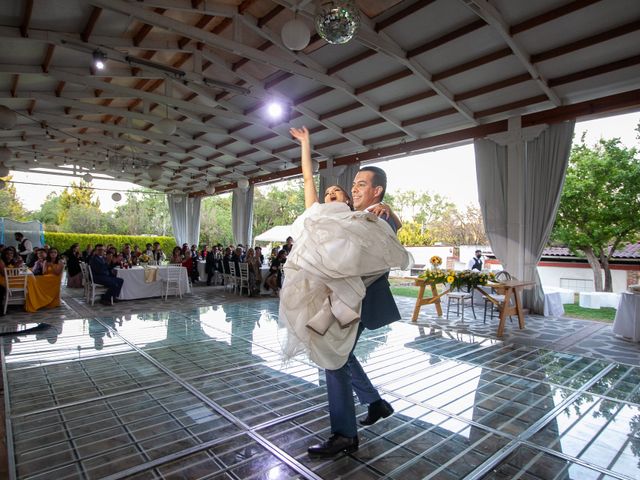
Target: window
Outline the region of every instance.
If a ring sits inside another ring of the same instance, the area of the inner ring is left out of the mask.
[[[578,292],[590,292],[594,291],[593,280],[586,279],[564,278],[560,278],[560,287],[564,288]]]

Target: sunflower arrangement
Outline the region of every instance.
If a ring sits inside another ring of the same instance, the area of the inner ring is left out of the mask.
[[[437,284],[441,284],[452,283],[447,280],[451,277],[455,275],[455,272],[450,270],[450,271],[435,268],[433,269],[426,270],[419,275],[419,278],[423,279],[428,283]]]
[[[485,273],[468,270],[461,271],[447,270],[434,268],[430,270],[426,270],[419,275],[419,277],[429,283],[436,284],[449,284],[452,289],[459,289],[470,290],[478,286],[486,285],[490,281],[495,281],[495,275],[492,273]]]
[[[439,256],[435,255],[430,258],[430,263],[433,269],[437,269],[442,263],[442,258]]]

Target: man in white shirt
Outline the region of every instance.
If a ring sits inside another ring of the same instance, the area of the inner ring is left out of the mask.
[[[16,241],[18,242],[17,249],[19,254],[26,263],[27,258],[33,251],[33,247],[32,243],[29,239],[25,238],[21,232],[16,232],[14,236]]]
[[[467,265],[467,269],[470,270],[482,271],[483,262],[481,261],[482,255],[481,250],[476,250],[473,258],[469,260],[468,264]]]

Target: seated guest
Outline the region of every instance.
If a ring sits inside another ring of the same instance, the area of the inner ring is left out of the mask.
[[[212,251],[208,251],[205,260],[205,272],[207,275],[206,285],[211,285],[211,280],[213,276],[214,278],[215,272],[215,253],[216,247],[213,247]],[[206,251],[206,245],[204,251],[202,252]]]
[[[183,261],[182,250],[179,246],[175,246],[172,252],[172,254],[170,260],[170,264],[182,264]]]
[[[165,260],[166,258],[164,253],[159,243],[160,242],[154,242],[153,246],[152,255],[153,260],[159,263]]]
[[[128,264],[132,264],[132,253],[130,244],[126,243],[125,243],[122,250],[121,255],[122,261]]]
[[[45,263],[47,255],[44,249],[36,249],[36,260],[31,268],[34,275],[44,275],[45,271]]]
[[[64,268],[64,263],[60,258],[58,250],[55,248],[50,248],[45,261],[44,270],[44,275],[61,275]]]
[[[261,247],[257,246],[255,248],[255,256],[258,261],[259,261],[259,265],[264,265],[264,254],[263,256]]]
[[[260,266],[259,259],[255,255],[255,249],[249,248],[246,255],[245,259],[248,266],[248,273],[249,295],[254,296],[258,295],[260,291],[261,277]]]
[[[226,247],[222,260],[223,268],[225,274],[229,274],[230,272],[230,264],[232,251],[230,247]]]
[[[91,244],[88,244],[85,249],[82,253],[81,257],[83,262],[88,263],[90,258],[93,253],[93,248]]]
[[[142,252],[151,258],[153,258],[154,248],[151,243],[147,243],[145,249],[145,250],[146,251]]]
[[[83,283],[82,274],[80,264],[80,257],[79,244],[75,242],[65,254],[67,261],[67,288],[83,288]]]
[[[244,262],[244,257],[243,252],[241,247],[237,247],[234,252],[231,258],[231,261],[233,261],[235,265],[235,268],[236,276],[240,276],[239,265],[239,264]]]
[[[201,250],[199,255],[202,260],[206,260],[207,254],[209,253],[208,246],[207,244],[204,244],[202,250]]]
[[[190,256],[189,251],[189,247],[188,243],[184,243],[182,246],[181,253],[183,257],[184,258],[188,258],[186,257]]]
[[[287,253],[284,249],[279,251],[277,257],[272,260],[268,274],[266,279],[264,283],[265,288],[267,289],[271,288],[277,297],[279,291],[282,287],[282,269],[286,261]]]
[[[11,246],[4,249],[2,253],[2,257],[1,258],[4,264],[8,268],[17,268],[21,267],[24,263],[14,247]]]
[[[119,295],[124,282],[122,278],[114,277],[112,270],[108,265],[104,256],[105,252],[104,246],[101,244],[97,244],[93,255],[90,262],[90,267],[92,271],[94,282],[109,288],[102,296],[101,301],[102,305],[111,305],[111,301],[116,299]]]

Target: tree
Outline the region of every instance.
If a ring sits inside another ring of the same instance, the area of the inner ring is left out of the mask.
[[[10,176],[3,179],[6,183],[4,189],[0,190],[0,217],[6,217],[11,219],[20,221],[26,218],[27,213],[17,196],[15,185],[11,182],[11,178]]]
[[[46,198],[39,210],[35,211],[31,214],[31,219],[37,220],[43,223],[46,230],[56,230],[59,224],[60,202],[60,196],[53,192],[51,192]]]
[[[440,242],[453,245],[482,245],[488,243],[485,233],[482,215],[480,210],[477,206],[468,205],[465,210],[461,210],[451,204],[442,214],[440,218],[429,225],[431,235]]]
[[[134,235],[145,235],[149,234],[158,235],[173,235],[172,226],[166,196],[157,192],[148,190],[140,190],[126,194],[124,203],[118,206],[112,216],[115,230],[116,233]]]
[[[93,205],[79,204],[69,209],[62,224],[60,226],[62,231],[66,232],[81,233],[107,233],[112,232],[105,223],[105,215],[97,206]]]
[[[71,186],[67,188],[60,194],[58,222],[61,225],[65,223],[69,211],[74,208],[82,205],[96,208],[96,209],[100,210],[100,204],[98,199],[94,199],[94,191],[89,184],[81,180],[80,183],[72,182]]]
[[[568,246],[572,251],[584,253],[593,271],[595,291],[603,291],[602,271],[605,277],[604,291],[612,291],[612,283],[609,262],[614,251],[623,244],[636,239],[640,228],[640,161],[634,158],[636,154],[636,148],[628,149],[622,146],[619,139],[601,140],[592,149],[585,145],[584,135],[581,144],[574,146],[571,153],[564,186],[552,238]]]
[[[232,198],[230,194],[215,196],[206,198],[202,201],[201,210],[200,244],[215,245],[219,243],[226,246],[233,243],[233,239],[231,213],[231,202]]]
[[[293,180],[289,182],[284,182],[276,186],[270,186],[266,188],[266,192],[262,189],[256,189],[254,196],[254,209],[253,232],[257,235],[277,225],[289,225],[305,211],[303,185],[301,180]]]

